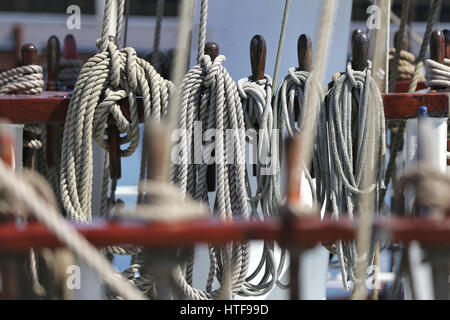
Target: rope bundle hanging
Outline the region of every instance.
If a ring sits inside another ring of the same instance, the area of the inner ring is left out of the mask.
[[[327,93],[329,101],[325,111],[327,115],[319,118],[319,131],[325,131],[323,135],[328,137],[330,166],[328,177],[321,177],[325,190],[326,208],[332,209],[332,218],[339,218],[342,212],[347,212],[349,217],[353,219],[353,212],[360,209],[358,199],[363,194],[370,194],[377,209],[378,193],[384,187],[383,179],[385,132],[384,110],[381,96],[376,83],[371,76],[371,61],[367,61],[367,68],[363,71],[356,71],[352,69],[352,64],[348,63],[346,72],[335,79],[333,87]],[[364,257],[357,257],[355,242],[343,243],[339,241],[336,249],[340,262],[343,281],[346,289],[348,280],[355,281],[354,274],[358,259],[371,259],[372,253]],[[364,166],[368,166],[369,172],[374,172],[374,183],[364,190],[362,187]],[[366,155],[370,149],[375,158],[367,160]],[[354,109],[353,100],[356,100],[357,110]],[[368,137],[374,137],[370,142]],[[369,106],[375,110],[368,110]]]
[[[248,219],[247,197],[245,181],[245,126],[242,106],[236,85],[222,64],[226,59],[221,54],[214,59],[204,53],[206,34],[206,22],[208,1],[202,0],[199,45],[198,64],[189,71],[183,80],[178,125],[181,135],[178,145],[178,155],[179,163],[175,164],[172,171],[172,179],[179,187],[183,194],[189,194],[195,199],[208,205],[207,172],[208,164],[203,161],[208,152],[207,148],[201,150],[202,138],[207,130],[215,129],[215,138],[214,143],[216,175],[216,195],[214,207],[211,212],[223,220],[229,220],[238,217],[242,219]],[[249,260],[249,248],[247,243],[231,245],[224,249],[220,249],[210,246],[210,257],[211,261],[210,270],[207,281],[206,291],[197,290],[190,285],[192,277],[193,256],[188,264],[185,277],[180,268],[176,278],[179,289],[187,299],[206,299],[217,298],[223,290],[228,291],[224,294],[230,298],[241,291],[247,271]],[[202,122],[201,137],[194,136],[194,122]],[[223,288],[213,291],[212,285],[216,275]],[[231,140],[227,141],[225,132],[232,130]],[[212,47],[210,55],[215,48],[218,52],[218,47]],[[200,165],[193,160],[201,160]],[[227,279],[229,274],[232,279]]]
[[[271,76],[264,74],[264,68],[266,52],[266,46],[264,38],[257,34],[251,41],[250,50],[252,65],[252,76],[238,80],[237,87],[241,98],[247,132],[253,129],[251,143],[256,154],[253,173],[257,186],[254,193],[251,189],[250,174],[246,175],[247,192],[251,209],[251,216],[257,219],[263,219],[277,214],[277,206],[280,202],[275,187],[279,185],[274,183],[273,179],[276,168],[277,160],[273,158],[278,146],[273,144],[273,136],[275,127],[272,104],[273,92]],[[280,262],[275,261],[274,242],[264,242],[263,250],[260,261],[254,271],[247,277],[242,294],[248,296],[256,296],[268,293],[277,284],[284,265],[285,252],[282,248]],[[263,271],[261,280],[256,284],[249,283],[257,276]]]
[[[405,50],[401,50],[400,53],[397,71],[397,80],[401,80],[405,81],[407,80],[411,80],[414,75],[414,71],[415,67],[414,67],[416,60],[415,56],[411,53]],[[396,51],[394,47],[389,50],[389,60],[391,64],[394,60],[395,54]],[[394,69],[394,65],[390,65],[390,73]]]
[[[317,112],[318,125],[320,126],[323,115],[322,109],[323,97],[322,91],[319,84],[312,76],[310,72],[311,66],[309,60],[309,66],[302,62],[300,68],[289,68],[288,74],[284,79],[279,88],[274,103],[277,109],[277,126],[280,130],[280,140],[286,133],[289,137],[293,137],[296,132],[301,132],[305,124],[306,115],[311,109]],[[326,142],[324,139],[323,131],[317,130],[316,140],[314,142],[312,162],[314,170],[319,177],[321,172],[327,172],[328,160],[323,155],[326,148]],[[316,180],[317,187],[313,182],[311,175],[306,165],[303,165],[303,170],[311,188],[314,204],[316,204],[318,199],[321,203],[324,198],[324,188],[321,179]],[[301,35],[299,39],[299,57],[301,49],[305,52],[303,58],[308,54],[311,59],[311,51],[307,52],[311,47],[311,39],[306,35]],[[305,105],[305,101],[309,101],[309,96],[312,91],[312,86],[316,86],[319,96],[316,100],[316,107]],[[278,167],[278,180],[281,170],[281,160],[283,152],[281,143],[278,152],[279,158]],[[318,197],[316,190],[320,190]]]
[[[106,0],[102,36],[98,43],[100,52],[88,60],[82,69],[75,87],[68,111],[64,130],[61,161],[61,194],[63,206],[69,216],[75,220],[87,222],[91,220],[91,200],[93,171],[92,162],[92,137],[101,146],[108,150],[108,139],[105,140],[108,116],[112,114],[120,133],[126,134],[120,138],[120,145],[129,144],[126,148],[120,152],[121,156],[130,156],[138,146],[139,138],[139,124],[136,95],[142,95],[144,115],[147,120],[150,116],[160,119],[167,111],[169,96],[175,91],[170,81],[163,79],[148,62],[137,57],[134,49],[130,48],[119,49],[109,38],[108,31],[112,13],[112,0]],[[124,7],[123,0],[119,0],[117,19],[116,41],[119,43]],[[130,107],[130,123],[122,113],[118,103],[123,99],[127,99]]]

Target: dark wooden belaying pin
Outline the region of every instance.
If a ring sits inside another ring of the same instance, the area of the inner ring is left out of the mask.
[[[46,91],[56,91],[60,89],[59,84],[57,80],[57,76],[59,71],[60,53],[60,43],[58,38],[54,35],[49,38],[47,45],[47,82]],[[47,124],[46,127],[46,163],[49,168],[54,166],[57,162],[57,158],[58,154],[57,149],[57,141],[62,133],[61,125],[57,124]]]
[[[31,65],[36,64],[37,56],[38,51],[36,46],[34,44],[28,43],[23,45],[21,50],[22,56],[22,66]],[[28,148],[23,148],[23,166],[30,168],[34,168],[35,164],[35,150]],[[28,132],[24,132],[24,138],[33,138],[31,137],[27,137],[31,134]]]
[[[443,32],[439,30],[434,30],[431,35],[430,40],[430,58],[435,61],[439,63],[443,64],[444,62],[446,52],[446,40]],[[430,89],[435,90],[443,90],[447,88],[443,87],[433,87]]]
[[[77,47],[75,39],[73,35],[72,34],[68,34],[64,39],[63,50],[63,57],[66,59],[77,59],[78,57]]]
[[[60,43],[57,37],[53,35],[49,39],[47,43],[47,84],[46,91],[57,91],[59,87],[57,80],[57,76],[59,71],[60,49]]]
[[[212,192],[216,191],[216,168],[215,164],[209,164],[207,168],[207,186],[208,192]],[[208,42],[205,44],[204,53],[211,57],[211,61],[215,60],[219,54],[220,49],[218,44],[214,42]],[[212,156],[215,156],[215,153],[213,149],[212,154],[213,152]]]
[[[310,37],[306,34],[302,34],[298,39],[297,46],[299,69],[300,71],[304,71],[311,72],[312,70],[312,42]]]
[[[109,149],[109,157],[110,175],[110,179],[117,180],[121,178],[121,168],[120,145],[120,135],[119,131],[117,127],[114,123],[114,119],[111,113],[109,116],[107,128]],[[114,36],[110,35],[109,37],[109,41],[114,43],[118,45]]]
[[[364,71],[367,67],[368,56],[369,50],[369,39],[367,35],[357,28],[353,33],[352,42],[352,66],[353,70],[360,71]]]
[[[266,51],[266,43],[264,37],[260,35],[255,35],[250,42],[250,58],[252,74],[252,80],[256,81],[264,79],[265,75]],[[253,165],[253,176],[257,176],[257,165],[255,162]],[[255,128],[257,131],[256,138],[259,143],[259,131],[258,133],[259,128],[258,124],[255,124]],[[258,147],[254,146],[254,150],[256,150],[256,157],[255,161],[259,161]]]
[[[252,74],[253,81],[256,81],[264,79],[265,70],[266,56],[266,43],[264,37],[260,35],[256,35],[251,39],[250,46],[250,60],[251,64]]]

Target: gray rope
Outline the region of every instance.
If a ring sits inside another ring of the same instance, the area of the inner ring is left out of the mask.
[[[257,219],[263,219],[277,214],[277,206],[280,202],[278,197],[275,194],[275,189],[273,177],[276,169],[277,161],[272,155],[277,152],[277,145],[273,143],[273,136],[276,125],[274,121],[272,103],[273,92],[272,85],[272,80],[269,75],[265,75],[263,80],[253,81],[252,77],[244,78],[239,80],[237,86],[241,99],[244,112],[245,126],[247,130],[255,130],[254,141],[251,141],[258,155],[255,174],[257,187],[253,195],[251,188],[249,175],[247,171],[246,178],[247,193],[249,196],[249,201],[251,208],[251,216]],[[284,261],[284,254],[282,254],[281,260],[278,264],[275,258],[273,242],[266,242],[264,245],[260,261],[256,268],[246,279],[243,290],[242,295],[247,296],[256,296],[263,295],[271,291],[279,279]],[[249,282],[261,274],[261,270],[263,273],[261,279],[256,285]],[[258,207],[261,208],[262,215],[258,213]]]
[[[378,200],[378,192],[383,186],[383,157],[382,152],[385,141],[385,128],[383,104],[377,85],[371,76],[371,62],[369,61],[366,71],[354,71],[349,63],[347,67],[347,72],[336,79],[333,87],[328,91],[329,104],[326,110],[327,115],[320,118],[319,130],[326,130],[328,138],[330,164],[329,177],[324,178],[325,200],[326,208],[332,208],[332,217],[338,219],[341,213],[347,211],[349,218],[353,218],[353,212],[358,209],[359,204],[358,199],[361,194],[370,194],[374,202]],[[345,288],[348,289],[347,280],[355,281],[354,273],[357,263],[357,259],[368,259],[368,257],[357,257],[355,242],[345,243],[338,241],[337,246],[337,254],[340,260],[342,276]],[[375,182],[366,189],[362,189],[364,166],[369,166],[368,172],[375,172]],[[358,115],[356,119],[352,120],[352,103],[355,98],[358,106]],[[370,147],[378,159],[366,159],[365,155]],[[368,106],[375,108],[374,117],[369,119]],[[356,126],[358,131],[353,131]],[[369,137],[374,137],[370,142]]]

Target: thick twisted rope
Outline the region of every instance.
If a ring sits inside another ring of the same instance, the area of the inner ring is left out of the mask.
[[[443,64],[437,62],[431,59],[427,59],[425,63],[427,74],[427,78],[426,82],[427,86],[432,87],[441,87],[445,88],[450,86],[450,59],[445,59]]]
[[[7,169],[2,161],[0,161],[0,187],[2,198],[6,200],[14,210],[9,211],[16,213],[26,213],[30,212],[50,230],[54,233],[56,237],[83,260],[85,261],[87,265],[97,272],[104,282],[113,290],[118,294],[125,298],[134,300],[143,299],[141,293],[129,284],[94,247],[71,226],[55,208],[56,201],[50,187],[45,180],[40,177],[36,174],[28,175],[28,180],[15,175],[13,171]]]
[[[415,64],[416,60],[415,56],[411,53],[405,50],[401,50],[399,57],[398,67],[396,68],[397,72],[397,80],[411,80],[414,75]],[[394,47],[389,50],[389,59],[391,62],[391,72],[395,69],[392,63],[394,59],[396,51]]]
[[[28,65],[14,68],[1,73],[0,74],[0,94],[31,94],[42,93],[44,85],[42,67],[37,65]]]
[[[225,221],[237,217],[248,219],[247,196],[245,178],[245,125],[240,98],[235,84],[222,64],[226,57],[219,55],[213,63],[208,55],[204,55],[202,62],[191,69],[186,75],[183,82],[182,98],[179,110],[179,127],[181,134],[179,146],[179,162],[172,171],[172,177],[183,193],[192,195],[194,199],[208,203],[208,195],[206,179],[206,173],[208,164],[202,161],[208,153],[207,149],[201,150],[202,137],[207,130],[215,129],[215,139],[214,143],[217,186],[216,196],[213,214]],[[248,243],[233,246],[231,261],[232,279],[232,295],[239,292],[245,280],[249,260]],[[207,283],[207,292],[201,294],[197,290],[186,286],[185,280],[179,277],[178,282],[184,293],[188,294],[188,298],[197,299],[210,298],[213,279],[216,274],[221,279],[220,268],[214,265],[216,260],[218,265],[228,263],[225,252],[210,247],[211,259],[211,268]],[[202,122],[201,136],[194,135],[194,125]],[[227,140],[226,131],[234,136]],[[195,164],[197,159],[201,159],[201,164]],[[222,253],[226,257],[219,257]]]
[[[100,52],[88,60],[82,69],[75,87],[68,111],[64,131],[61,161],[61,192],[62,202],[68,215],[75,220],[89,222],[92,216],[91,209],[92,178],[93,174],[92,161],[92,137],[101,146],[107,150],[109,149],[106,132],[108,116],[111,112],[120,133],[127,134],[120,138],[120,145],[129,144],[126,149],[121,150],[121,156],[129,156],[136,150],[139,141],[138,113],[136,95],[142,95],[144,116],[146,120],[150,117],[160,118],[167,112],[169,96],[174,90],[173,84],[169,81],[162,78],[148,62],[137,57],[133,48],[125,48],[120,50],[104,36],[107,32],[108,20],[111,15],[111,0],[105,2],[104,31],[99,46]],[[130,107],[130,123],[122,114],[119,103],[123,99],[127,99]]]
[[[359,209],[359,197],[363,194],[370,194],[374,202],[378,199],[378,192],[383,186],[383,156],[382,152],[385,141],[384,114],[382,100],[376,83],[371,76],[371,62],[369,61],[366,71],[353,71],[350,62],[347,66],[347,72],[336,79],[333,86],[328,93],[329,101],[326,112],[328,116],[319,118],[326,123],[319,123],[319,130],[328,130],[324,135],[328,136],[329,153],[330,163],[329,178],[324,180],[326,207],[332,209],[332,218],[338,218],[342,212],[347,212],[350,218],[353,218],[353,212]],[[369,259],[369,255],[365,257],[357,257],[355,242],[343,243],[340,240],[337,244],[337,253],[341,266],[341,270],[345,288],[348,289],[347,280],[355,281],[354,274],[358,259]],[[364,172],[375,172],[375,182],[363,190]],[[353,99],[357,102],[358,114],[356,119],[352,119]],[[369,148],[377,159],[366,159]],[[372,113],[368,110],[369,106],[375,109]],[[370,168],[365,170],[366,165]],[[374,138],[369,141],[370,137]]]
[[[274,155],[277,151],[278,145],[273,138],[278,138],[273,136],[275,132],[276,124],[274,120],[272,104],[273,90],[271,77],[265,74],[264,79],[254,81],[252,77],[244,78],[239,80],[237,86],[241,99],[244,112],[245,126],[247,130],[253,130],[253,137],[251,142],[257,153],[257,161],[255,164],[255,172],[257,188],[253,194],[251,188],[249,174],[246,175],[247,192],[249,196],[249,201],[251,208],[251,215],[257,219],[262,219],[272,216],[276,214],[277,204],[279,204],[279,192],[275,193],[277,184],[273,180],[280,177],[274,175],[277,164],[277,160]],[[254,296],[263,295],[271,291],[275,284],[279,283],[279,279],[284,264],[285,252],[283,248],[279,264],[275,259],[274,245],[271,241],[264,244],[262,255],[256,269],[247,277],[242,294],[248,296]],[[257,276],[262,274],[262,278],[257,285],[249,283]],[[262,214],[258,213],[258,206],[260,207]]]

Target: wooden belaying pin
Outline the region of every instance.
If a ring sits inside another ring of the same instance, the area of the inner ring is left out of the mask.
[[[264,79],[265,70],[266,56],[266,43],[264,37],[260,35],[256,35],[251,39],[250,46],[250,57],[253,81],[256,81]]]
[[[36,64],[37,56],[38,51],[36,46],[30,43],[28,43],[23,46],[21,51],[22,53],[22,64],[23,66]],[[23,148],[23,164],[25,167],[34,168],[35,160],[35,150],[28,148]],[[31,133],[24,131],[23,135],[25,139],[31,139],[34,137]]]
[[[107,128],[109,149],[109,157],[110,175],[110,179],[117,180],[121,178],[121,168],[120,145],[120,135],[119,131],[117,127],[114,123],[114,119],[113,118],[111,113],[109,116]],[[113,42],[117,45],[115,37],[110,35],[108,41]]]
[[[212,192],[216,191],[216,165],[214,164],[209,164],[207,168],[207,186],[208,192]],[[219,54],[220,49],[217,43],[213,42],[206,42],[204,50],[205,54],[209,55],[212,61],[216,60],[215,59]],[[216,156],[214,150],[212,155],[212,156]]]
[[[0,159],[9,167],[13,169],[15,168],[14,159],[14,155],[15,153],[14,148],[15,144],[13,136],[11,130],[8,125],[7,127],[8,121],[1,119],[0,122]]]
[[[299,69],[300,71],[304,71],[311,72],[312,70],[312,42],[310,37],[306,34],[302,34],[298,39],[297,46],[298,57]]]
[[[255,35],[250,42],[250,58],[252,74],[252,80],[256,81],[264,79],[265,74],[266,52],[266,43],[264,37],[260,35]],[[256,162],[253,166],[253,176],[257,176],[257,167]],[[258,163],[259,159],[258,148],[257,145],[253,147],[257,151],[256,160]],[[259,128],[258,124],[255,124],[255,128],[258,132]],[[259,142],[259,131],[256,135],[258,142]]]
[[[400,47],[401,49],[402,50],[409,51],[409,38],[404,36]],[[394,47],[396,46],[397,40],[400,35],[399,31],[396,31],[394,35]]]
[[[55,91],[59,90],[59,85],[57,80],[57,76],[59,72],[60,50],[60,43],[58,38],[54,35],[49,38],[47,45],[47,84],[46,91]],[[46,162],[48,167],[53,167],[57,162],[57,158],[58,154],[57,149],[57,145],[56,141],[61,132],[59,124],[50,124],[46,126]]]
[[[448,29],[444,29],[442,32],[444,36],[445,42],[445,57],[446,59],[450,59],[450,34]]]
[[[21,50],[22,56],[22,65],[31,65],[36,64],[37,56],[38,51],[36,46],[34,44],[28,43],[24,45],[23,45]]]
[[[63,57],[66,59],[77,59],[78,57],[77,47],[75,39],[73,35],[71,34],[67,34],[64,39],[63,50]]]
[[[366,34],[358,29],[354,31],[352,39],[352,66],[353,70],[358,71],[364,71],[367,67],[368,56],[369,50],[369,39]]]
[[[312,72],[312,42],[309,36],[305,34],[301,34],[298,39],[297,44],[298,70],[301,71]],[[298,99],[295,99],[294,104],[294,113],[295,119],[299,119],[298,118],[300,112],[300,108]]]
[[[46,91],[58,91],[59,87],[57,80],[57,76],[59,71],[60,49],[60,43],[57,37],[53,35],[49,39],[47,43],[47,84]]]
[[[434,30],[431,35],[430,40],[430,58],[435,61],[442,64],[444,63],[445,55],[445,51],[446,43],[444,35],[442,31],[438,30]],[[433,87],[430,89],[435,90],[443,90],[447,88],[443,87]]]

